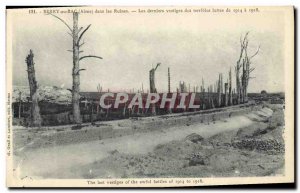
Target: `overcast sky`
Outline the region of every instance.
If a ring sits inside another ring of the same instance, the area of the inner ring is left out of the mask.
[[[81,67],[88,70],[81,72],[81,91],[95,91],[99,82],[105,91],[108,87],[112,91],[135,89],[140,89],[143,82],[145,92],[149,87],[149,70],[160,61],[161,65],[156,72],[156,87],[159,92],[167,91],[167,68],[170,67],[171,75],[171,90],[176,91],[179,81],[184,81],[192,87],[201,84],[201,79],[204,79],[206,86],[215,82],[218,77],[218,73],[222,73],[225,81],[228,76],[228,71],[231,66],[234,74],[234,66],[238,58],[240,49],[240,36],[250,30],[248,53],[254,53],[260,44],[262,50],[252,61],[252,66],[256,68],[252,75],[256,79],[252,79],[249,85],[249,92],[259,92],[264,89],[270,92],[284,91],[284,67],[285,62],[283,53],[285,29],[284,18],[282,14],[274,12],[254,14],[216,14],[212,15],[204,14],[132,14],[80,14],[79,19],[80,26],[86,26],[92,24],[84,36],[85,44],[83,48],[85,54],[100,55],[104,60],[91,58],[82,60]],[[13,34],[13,85],[28,85],[25,58],[31,48],[35,55],[34,59],[37,79],[39,85],[63,86],[65,88],[71,88],[72,80],[72,53],[67,51],[72,48],[72,40],[65,25],[54,17],[41,14],[37,15],[17,14],[11,19]],[[67,22],[72,26],[72,14],[57,14]]]

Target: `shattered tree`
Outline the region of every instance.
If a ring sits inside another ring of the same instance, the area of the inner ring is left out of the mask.
[[[219,78],[217,82],[217,87],[218,101],[218,107],[221,107],[222,103],[222,95],[221,90],[222,86],[221,81],[222,83],[222,74],[219,74]]]
[[[252,56],[248,56],[248,45],[249,41],[248,38],[249,32],[247,32],[244,37],[245,38],[240,37],[240,42],[241,46],[240,55],[235,68],[236,76],[236,83],[237,99],[238,105],[242,102],[246,102],[247,100],[247,91],[249,83],[249,80],[253,77],[250,77],[250,73],[256,68],[251,67],[251,59],[256,56],[259,53],[260,47],[259,45],[257,50]],[[240,71],[242,67],[242,74],[240,74]]]
[[[226,83],[224,84],[225,92],[225,101],[224,105],[227,106],[228,106],[228,83]]]
[[[30,52],[26,59],[27,66],[28,78],[30,90],[31,109],[30,112],[31,112],[30,117],[30,126],[40,127],[41,126],[42,118],[41,120],[40,109],[38,103],[38,94],[37,90],[38,88],[36,79],[35,74],[34,62],[33,59],[34,55],[32,50],[30,50]]]
[[[80,52],[81,54],[83,51],[79,49],[84,45],[84,41],[82,40],[83,36],[88,29],[90,28],[91,24],[89,24],[84,30],[82,26],[79,29],[78,23],[78,19],[79,15],[78,12],[74,12],[73,15],[73,28],[72,28],[62,19],[55,15],[51,14],[49,15],[51,15],[58,19],[66,25],[69,30],[68,34],[72,37],[73,43],[72,50],[67,50],[73,53],[73,63],[72,76],[73,80],[72,93],[72,104],[73,122],[79,124],[82,122],[81,116],[80,113],[80,71],[87,70],[85,69],[80,69],[80,61],[87,58],[96,58],[101,59],[103,58],[98,56],[92,55],[80,56]]]
[[[205,88],[204,79],[202,78],[201,92],[202,94],[202,100],[205,101]],[[206,109],[205,108],[205,103],[203,102],[201,106],[202,110]]]
[[[228,102],[229,106],[233,105],[232,94],[232,77],[231,68],[230,66],[229,77],[229,92],[228,90],[229,94],[229,101]]]
[[[155,86],[155,72],[160,65],[160,63],[158,63],[155,68],[152,68],[149,72],[150,88],[150,93],[157,93],[157,90]],[[151,104],[151,112],[154,116],[156,114],[155,105],[156,104]]]
[[[21,116],[22,102],[22,97],[21,99],[22,93],[23,92],[19,91],[19,102],[18,113],[18,117],[20,120]]]
[[[252,56],[248,56],[248,40],[249,42],[247,35],[246,37],[246,41],[247,41],[246,45],[244,49],[245,53],[244,64],[243,63],[244,68],[243,75],[244,81],[243,85],[244,101],[248,101],[247,95],[248,93],[248,87],[250,79],[254,77],[250,77],[251,72],[252,72],[256,69],[253,67],[251,67],[251,60],[258,54],[260,50],[260,46],[258,46],[257,50]]]
[[[155,85],[155,72],[160,65],[160,63],[158,63],[155,68],[152,68],[149,72],[150,86],[150,93],[157,93],[157,91]]]
[[[170,80],[171,79],[170,76],[170,69],[168,66],[168,93],[171,93],[171,89]]]
[[[170,75],[171,77],[170,72],[170,67],[168,67],[168,93],[171,93],[171,83],[170,82],[171,78]],[[168,109],[168,113],[172,113],[172,110],[169,106]]]

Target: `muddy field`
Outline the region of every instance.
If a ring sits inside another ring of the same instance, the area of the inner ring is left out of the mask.
[[[227,115],[203,121],[194,122],[188,118],[188,123],[173,125],[169,127],[154,129],[140,120],[135,120],[135,129],[128,125],[131,120],[123,120],[119,122],[107,122],[100,126],[107,134],[97,139],[98,135],[91,141],[84,140],[78,141],[70,139],[67,143],[59,142],[64,136],[68,136],[79,130],[83,133],[90,133],[95,136],[95,129],[89,128],[98,126],[90,126],[85,129],[58,127],[40,131],[28,131],[22,128],[17,128],[14,136],[15,174],[23,178],[120,178],[143,177],[201,177],[224,176],[260,176],[283,175],[284,161],[284,110],[281,105],[272,105],[266,104],[258,108],[252,108],[246,112]],[[144,131],[136,132],[139,128],[137,123],[142,123],[140,127],[146,125],[150,127]],[[112,129],[119,132],[110,133]],[[62,136],[56,133],[63,133]],[[70,131],[65,132],[66,128]]]

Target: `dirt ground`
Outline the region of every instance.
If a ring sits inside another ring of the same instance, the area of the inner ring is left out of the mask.
[[[282,175],[284,166],[284,142],[283,138],[284,128],[284,113],[281,105],[269,105],[259,111],[248,113],[244,115],[218,120],[210,124],[200,123],[142,133],[136,133],[115,138],[101,139],[89,142],[39,148],[27,148],[21,145],[33,143],[32,138],[38,137],[40,133],[31,133],[25,136],[21,129],[17,131],[23,134],[18,136],[17,151],[15,151],[15,174],[21,178],[120,178],[143,177],[192,177],[235,176],[259,176]]]
[[[237,130],[227,131],[205,138],[195,133],[189,135],[183,139],[157,145],[152,152],[137,155],[121,153],[117,151],[112,152],[110,156],[102,160],[87,165],[80,169],[87,171],[81,177],[90,178],[121,178],[144,177],[211,177],[215,176],[220,177],[229,177],[244,176],[242,177],[280,175],[284,165],[284,142],[282,137],[284,121],[282,115],[282,110],[275,107],[272,117],[265,117],[259,113],[261,121],[256,121],[255,123]]]

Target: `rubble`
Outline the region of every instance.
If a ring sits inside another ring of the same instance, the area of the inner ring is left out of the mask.
[[[272,154],[275,153],[282,153],[285,151],[284,146],[285,145],[281,143],[276,140],[272,140],[250,139],[242,139],[244,140],[237,141],[232,143],[232,147],[240,149],[245,149],[251,151],[255,150]]]

